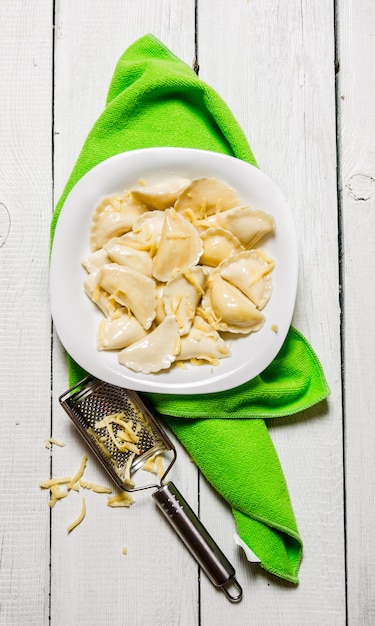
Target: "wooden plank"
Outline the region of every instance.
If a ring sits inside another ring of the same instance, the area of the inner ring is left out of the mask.
[[[168,1],[161,4],[145,0],[135,3],[127,3],[111,0],[104,3],[83,0],[77,8],[75,0],[58,0],[56,4],[56,72],[55,97],[56,101],[55,118],[55,157],[58,165],[55,169],[55,197],[58,198],[77,158],[82,145],[92,125],[104,108],[108,87],[118,60],[127,47],[140,37],[152,33],[179,55],[187,64],[192,65],[194,60],[194,2]],[[65,101],[69,106],[64,116],[59,103]],[[70,119],[69,124],[65,123],[66,118]]]
[[[342,435],[338,274],[334,60],[334,16],[331,2],[322,1],[317,12],[314,3],[273,1],[266,4],[256,0],[248,3],[208,2],[198,4],[198,58],[201,78],[211,84],[227,102],[245,131],[260,166],[282,189],[294,211],[300,245],[300,269],[298,294],[293,324],[306,335],[322,361],[332,392],[328,402],[301,415],[270,423],[270,431],[283,466],[304,545],[304,556],[297,590],[267,575],[254,565],[247,565],[232,548],[239,578],[244,584],[244,601],[234,610],[223,601],[214,601],[202,580],[202,623],[244,624],[250,614],[255,624],[345,624],[345,594]],[[201,514],[208,525],[216,522],[220,541],[225,545],[234,531],[230,513],[217,515],[219,504],[215,495],[202,481],[201,493]]]
[[[0,163],[1,178],[0,187],[0,410],[0,546],[0,624],[44,624],[48,621],[49,515],[46,494],[39,489],[39,482],[49,471],[50,456],[43,443],[50,435],[50,318],[48,298],[48,235],[52,204],[51,171],[51,77],[52,57],[51,2],[39,0],[27,4],[5,0],[1,3],[0,18],[3,27],[0,42],[0,111],[0,132],[1,140]]]
[[[136,503],[129,509],[110,509],[106,504],[106,496],[85,492],[88,512],[83,523],[67,537],[66,527],[79,513],[82,494],[72,494],[54,508],[52,532],[52,622],[58,624],[124,623],[183,624],[190,626],[198,623],[198,585],[197,566],[156,508],[149,491],[135,495]],[[55,197],[57,201],[88,132],[104,106],[107,91],[117,60],[126,48],[139,37],[151,31],[190,65],[194,56],[194,2],[169,2],[157,3],[148,0],[132,3],[85,0],[78,3],[65,0],[56,3],[55,126]],[[53,462],[54,474],[71,473],[78,467],[85,447],[58,405],[57,398],[68,387],[65,358],[57,339],[54,343],[54,433],[67,442],[67,447],[55,451]],[[193,507],[197,505],[197,471],[182,449],[178,449],[178,459],[172,477]],[[86,478],[105,484],[111,484],[90,456]],[[127,557],[122,554],[124,544],[128,549]]]
[[[375,95],[374,39],[375,31],[375,6],[369,1],[354,2],[343,0],[338,5],[338,20],[339,40],[338,59],[339,63],[338,84],[341,150],[340,176],[342,207],[344,349],[345,393],[347,544],[348,616],[350,624],[373,624],[375,618],[374,540],[374,513],[375,501],[373,484],[375,471],[374,455],[375,433],[373,416],[374,394],[374,335],[372,323],[375,300],[373,286],[375,185],[374,179],[375,155],[374,145],[375,127],[374,99]]]
[[[198,3],[201,77],[218,89],[243,125],[261,167],[280,185],[294,208],[301,244],[300,284],[294,324],[306,334],[321,358],[333,393],[327,405],[271,425],[271,432],[284,468],[306,550],[297,591],[247,564],[232,543],[233,521],[229,510],[201,478],[201,516],[237,569],[246,594],[243,604],[233,607],[202,578],[199,586],[196,567],[145,494],[128,510],[113,511],[106,507],[106,497],[85,492],[88,518],[68,537],[65,528],[78,515],[82,494],[73,494],[53,510],[51,618],[53,623],[121,623],[127,619],[137,623],[243,624],[250,614],[257,624],[341,624],[345,622],[344,587],[337,230],[336,216],[333,18],[331,2],[322,2],[317,15],[311,3],[253,2],[234,5],[223,1]],[[50,429],[50,332],[48,298],[48,246],[51,203],[51,44],[52,24],[51,5],[41,0],[29,4],[4,0],[0,10],[4,30],[1,42],[0,130],[2,135],[0,205],[1,317],[0,321],[1,413],[0,429],[1,513],[0,624],[46,623],[49,616],[49,512],[46,493],[39,490],[38,481],[49,475],[50,456],[42,444]],[[371,624],[374,618],[372,509],[373,462],[371,451],[374,433],[370,420],[373,335],[367,325],[373,309],[373,297],[368,288],[371,267],[374,154],[371,145],[374,120],[372,108],[373,9],[369,1],[337,3],[340,32],[340,113],[342,209],[344,256],[348,557],[349,622]],[[55,201],[59,196],[86,135],[103,106],[113,67],[123,50],[139,36],[151,30],[190,64],[194,55],[194,3],[96,2],[65,0],[56,4]],[[65,355],[55,339],[54,362],[54,434],[68,445],[53,450],[53,473],[73,473],[85,450],[56,400],[67,385]],[[197,504],[197,473],[182,449],[172,476],[194,508]],[[90,459],[86,477],[106,483],[106,477]],[[121,554],[122,545],[128,546],[128,557]]]

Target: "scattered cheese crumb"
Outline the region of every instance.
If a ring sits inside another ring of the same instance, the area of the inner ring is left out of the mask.
[[[86,513],[86,504],[85,499],[86,498],[82,497],[82,504],[81,511],[78,517],[68,526],[67,531],[69,533],[81,523],[85,517]]]
[[[65,485],[70,482],[70,477],[55,477],[57,478],[52,478],[45,481],[42,481],[38,484],[41,488],[50,490],[50,498],[48,503],[51,509],[53,508],[58,500],[63,498],[68,495],[68,491],[61,491],[59,485]]]
[[[131,479],[130,472],[133,460],[135,456],[135,452],[131,452],[124,466],[120,468],[117,463],[115,471],[120,478],[123,484],[130,488],[134,488],[134,481]]]
[[[157,474],[157,469],[155,466],[155,457],[153,456],[154,457],[150,457],[142,467],[142,470],[147,471],[152,473]]]
[[[51,486],[56,485],[69,483],[71,479],[70,477],[56,477],[43,481],[42,480],[39,484],[40,487],[44,489],[50,489]]]
[[[67,486],[68,491],[72,489],[73,490],[77,491],[79,490],[78,483],[79,481],[82,477],[85,470],[88,459],[87,455],[83,455],[80,466],[78,470],[71,480],[69,482]]]
[[[127,546],[123,546],[122,550],[122,554],[125,555],[129,554],[128,553],[128,551]]]
[[[87,428],[87,433],[91,435],[95,440],[96,443],[100,449],[103,454],[109,459],[111,458],[111,455],[108,449],[103,443],[98,435],[92,427],[88,427],[90,428]]]
[[[56,445],[60,447],[65,447],[66,444],[54,438],[49,438],[44,441],[44,444],[46,448],[50,448],[52,444],[53,445]]]
[[[104,493],[109,494],[113,493],[111,488],[100,485],[87,481],[80,480],[79,483],[80,487],[84,488],[85,489],[89,489],[96,493]]]
[[[49,501],[49,505],[51,508],[56,504],[57,500],[67,497],[68,493],[67,491],[62,491],[59,486],[56,483],[55,485],[51,485],[50,489],[51,497]]]
[[[140,453],[137,444],[139,441],[139,434],[132,429],[134,425],[132,420],[126,421],[124,420],[125,414],[122,412],[108,415],[95,423],[95,429],[106,429],[107,434],[110,439],[115,445],[120,452],[124,452],[131,451],[137,454]],[[113,427],[114,423],[118,427],[115,432]]]
[[[119,507],[128,507],[135,502],[135,501],[131,495],[127,492],[123,491],[116,495],[108,497],[107,505],[114,508]]]
[[[208,363],[212,365],[218,365],[219,361],[219,359],[215,357],[213,357],[209,355],[203,356],[203,355],[199,358],[195,358],[189,359],[193,366],[194,365],[201,365],[205,363]]]
[[[271,326],[271,330],[276,333],[278,332],[278,325],[276,324],[272,324]]]
[[[142,470],[157,474],[160,480],[164,476],[165,470],[162,456],[160,455],[153,456],[148,459],[146,463],[142,466]]]
[[[56,502],[68,496],[69,491],[74,491],[79,492],[80,488],[84,489],[88,489],[96,493],[112,494],[112,489],[106,486],[83,480],[82,477],[85,471],[88,459],[87,455],[83,455],[79,468],[73,476],[63,476],[53,477],[39,482],[39,487],[50,491],[50,498],[48,502],[50,508],[54,507]],[[129,493],[124,491],[116,495],[110,496],[109,495],[107,505],[111,507],[128,507],[135,502],[135,501]],[[86,515],[86,502],[83,496],[81,511],[77,519],[68,526],[67,531],[69,533],[82,522]],[[132,486],[133,484],[130,478],[130,469],[131,463],[135,455],[133,451],[124,468],[122,468],[123,478]],[[45,443],[54,444],[64,447],[65,444],[49,438]],[[139,429],[135,428],[131,436],[137,439]],[[132,424],[130,421],[126,428],[131,428]],[[124,554],[127,554],[127,548],[123,547]],[[96,433],[94,433],[97,440],[98,440]]]
[[[48,502],[49,507],[52,508],[54,507],[57,501],[58,501],[56,497],[51,494],[51,496]]]

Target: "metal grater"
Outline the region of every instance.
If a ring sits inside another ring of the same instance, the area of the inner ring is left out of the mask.
[[[131,477],[138,470],[153,456],[166,451],[172,451],[173,458],[164,475],[169,471],[176,458],[176,450],[164,431],[160,427],[153,416],[136,393],[101,381],[90,375],[60,397],[60,402],[94,453],[115,482],[121,489],[133,491],[152,487],[156,485],[134,486],[128,481],[124,480],[124,470],[131,458],[131,464],[129,469]],[[120,452],[104,428],[96,428],[96,423],[106,416],[117,413],[125,413],[124,420],[133,424],[134,432],[137,424],[140,429],[138,433],[139,439],[137,443],[133,442],[137,447],[138,453],[134,456],[130,451]]]
[[[152,488],[156,489],[152,495],[158,506],[181,539],[215,586],[221,588],[229,600],[236,603],[242,599],[242,589],[235,577],[235,570],[172,482],[165,483],[164,479],[177,458],[175,447],[154,417],[135,392],[106,383],[92,376],[88,376],[61,396],[60,403],[70,417],[96,457],[120,489],[130,491]],[[172,453],[172,458],[160,481],[160,484],[136,485],[134,479],[136,472],[153,456],[169,451]],[[104,419],[117,414],[122,415],[112,421],[110,429],[100,424]],[[119,444],[120,435],[123,443]]]

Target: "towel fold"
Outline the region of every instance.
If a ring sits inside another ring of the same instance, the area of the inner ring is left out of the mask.
[[[262,566],[270,572],[294,583],[298,582],[298,570],[302,555],[302,546],[281,466],[264,421],[260,419],[250,419],[238,420],[209,418],[190,420],[174,418],[168,418],[167,422],[208,480],[231,506],[239,536],[259,558]]]
[[[238,533],[242,539],[259,558],[262,566],[270,572],[297,584],[302,552],[302,545],[281,466],[263,418],[279,417],[301,411],[326,398],[330,392],[319,360],[305,338],[292,327],[280,352],[272,364],[261,374],[249,382],[229,391],[197,396],[171,396],[163,394],[142,394],[146,402],[159,414],[163,414],[171,428],[211,484],[231,506]],[[105,108],[87,138],[56,208],[51,225],[51,242],[59,214],[71,189],[86,172],[105,159],[118,153],[141,148],[167,146],[205,149],[231,155],[256,165],[255,159],[245,136],[226,104],[212,88],[198,78],[192,69],[178,58],[151,34],[138,40],[127,49],[118,62],[109,89]],[[68,356],[69,384],[74,384],[87,374]]]

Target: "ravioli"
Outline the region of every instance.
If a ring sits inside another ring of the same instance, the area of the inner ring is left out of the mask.
[[[262,211],[245,206],[236,207],[216,216],[217,222],[219,226],[230,231],[241,243],[247,249],[252,248],[264,237],[268,234],[273,233],[275,226],[274,220],[272,216]]]
[[[191,180],[183,179],[166,180],[150,185],[141,185],[102,200],[93,215],[90,239],[91,251],[81,262],[88,273],[84,282],[86,294],[103,314],[97,333],[97,349],[117,352],[118,362],[129,369],[144,374],[152,374],[169,369],[177,363],[218,365],[222,359],[231,356],[226,334],[245,335],[261,330],[266,319],[263,311],[272,295],[272,274],[275,264],[258,245],[261,240],[274,234],[275,224],[272,215],[242,205],[237,192],[222,181],[206,177]]]
[[[181,271],[197,264],[202,253],[203,249],[201,240],[197,231],[191,223],[171,208],[165,211],[164,223],[158,248],[153,261],[153,275],[157,280],[165,282],[169,280],[175,272]]]
[[[156,211],[147,212],[135,221],[132,228],[132,232],[128,237],[132,239],[144,243],[145,249],[154,250],[159,243],[162,233],[165,215],[164,211],[154,210]]]
[[[261,329],[264,323],[265,317],[256,307],[251,300],[244,295],[240,290],[223,279],[217,272],[210,281],[209,286],[202,299],[202,306],[205,317],[212,327],[219,331],[228,331],[234,333],[247,334]]]
[[[107,254],[105,248],[101,248],[96,251],[90,254],[83,259],[82,260],[82,266],[86,269],[89,274],[94,272],[104,265],[111,262],[110,258]]]
[[[220,276],[243,292],[259,309],[263,309],[271,296],[272,290],[272,277],[271,273],[274,267],[274,261],[265,255],[261,249],[255,250],[255,249],[237,254],[223,261],[216,269]]]
[[[123,197],[117,194],[103,200],[98,206],[94,214],[92,221],[90,239],[91,247],[92,251],[98,250],[108,241],[112,238],[123,234],[131,230],[134,223],[139,216],[145,211],[145,207],[129,196]]]
[[[184,215],[189,213],[198,219],[203,219],[208,216],[218,212],[224,211],[240,204],[239,198],[236,192],[224,183],[212,178],[203,177],[193,180],[180,194],[175,204],[175,210]]]
[[[111,316],[115,311],[121,307],[121,305],[113,299],[107,291],[106,291],[99,285],[98,280],[99,270],[91,273],[87,276],[84,282],[84,290],[93,303],[96,304],[105,316]]]
[[[99,271],[98,278],[98,283],[100,287],[110,294],[113,299],[122,306],[127,307],[145,329],[149,329],[156,315],[156,288],[153,280],[132,269],[114,263],[103,266]]]
[[[217,331],[213,330],[211,326],[197,314],[194,319],[192,326],[188,334],[181,338],[181,343],[180,350],[177,357],[180,361],[191,361],[195,364],[205,362],[217,365],[220,359],[230,356],[230,351],[226,343]]]
[[[152,260],[148,252],[144,250],[139,250],[129,244],[129,238],[124,237],[113,238],[103,246],[110,263],[111,261],[130,268],[150,277],[152,276]]]
[[[144,338],[134,343],[120,352],[118,356],[119,362],[132,370],[146,374],[157,372],[164,369],[168,369],[175,360],[180,348],[180,340],[178,324],[173,316],[166,316],[164,320],[151,332]]]
[[[203,264],[215,267],[219,265],[224,260],[246,249],[244,247],[240,242],[230,231],[223,228],[209,228],[200,234],[203,246],[203,252],[199,261]]]
[[[132,196],[139,202],[146,205],[149,209],[164,210],[168,208],[173,207],[180,192],[189,185],[190,181],[189,179],[184,178],[182,179],[176,179],[169,181],[163,181],[154,185],[144,185],[137,188],[133,188],[131,191]]]
[[[184,273],[180,273],[168,281],[163,290],[162,299],[165,311],[167,315],[174,315],[179,327],[180,334],[184,335],[189,332],[199,303],[203,293],[206,281],[206,274],[202,267],[196,266]]]
[[[104,319],[100,322],[98,331],[97,344],[98,350],[119,350],[125,348],[135,342],[144,337],[147,333],[142,326],[134,316],[127,313],[120,313],[119,315]]]

